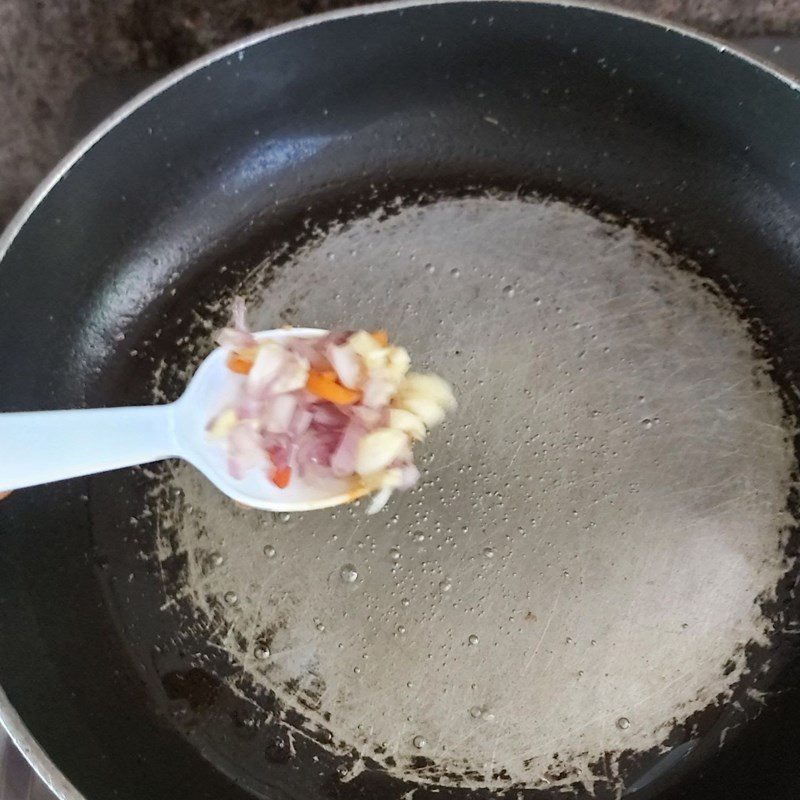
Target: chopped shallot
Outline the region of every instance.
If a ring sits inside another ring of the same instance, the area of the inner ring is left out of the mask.
[[[247,328],[244,302],[238,298],[234,303],[231,325],[218,333],[217,342],[228,353],[226,363],[238,382],[237,397],[208,423],[208,437],[225,441],[230,474],[239,479],[250,469],[259,469],[277,488],[285,488],[295,476],[308,482],[328,477],[353,478],[357,483],[355,494],[375,492],[367,511],[374,514],[384,506],[394,489],[405,490],[414,485],[420,475],[413,462],[412,443],[424,439],[428,429],[442,420],[446,412],[456,406],[450,386],[438,376],[409,373],[410,361],[407,350],[389,343],[386,331],[357,331],[329,333],[317,338],[290,337],[281,341],[257,340]]]

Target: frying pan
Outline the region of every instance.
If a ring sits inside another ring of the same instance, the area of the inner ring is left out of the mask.
[[[137,98],[88,138],[39,189],[1,239],[2,411],[136,404],[177,395],[236,291],[249,296],[256,316],[309,325],[373,324],[393,329],[424,367],[445,373],[460,394],[462,414],[422,452],[422,487],[367,522],[358,508],[281,519],[225,505],[180,465],[121,471],[15,493],[0,508],[0,707],[4,725],[62,800],[193,798],[522,798],[567,797],[796,798],[800,790],[800,727],[795,466],[800,279],[800,92],[790,79],[693,33],[597,7],[527,2],[396,3],[327,15],[259,34],[191,65]],[[336,577],[350,563],[361,577],[347,588]]]

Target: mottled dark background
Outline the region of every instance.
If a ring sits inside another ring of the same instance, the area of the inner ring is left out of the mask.
[[[105,111],[115,104],[115,97],[145,85],[149,80],[221,44],[279,22],[308,14],[353,4],[339,0],[0,0],[0,226],[6,222],[33,187],[82,132],[74,121],[92,113],[80,107],[89,93]],[[680,21],[727,38],[763,35],[800,35],[800,0],[617,0],[616,5]]]

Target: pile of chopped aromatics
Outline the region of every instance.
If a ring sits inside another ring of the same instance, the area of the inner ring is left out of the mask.
[[[424,439],[428,429],[439,423],[456,404],[450,386],[438,376],[409,372],[410,360],[406,348],[390,345],[385,331],[332,332],[317,338],[289,337],[277,341],[257,340],[246,326],[244,302],[236,299],[231,326],[220,331],[216,339],[227,352],[227,368],[238,376],[236,399],[208,424],[209,436],[225,440],[230,473],[239,479],[249,470],[259,468],[276,487],[285,488],[294,477],[310,482],[324,478],[355,478],[361,492],[376,492],[367,513],[374,513],[384,506],[394,489],[407,489],[415,484],[420,474],[413,462],[412,441]]]

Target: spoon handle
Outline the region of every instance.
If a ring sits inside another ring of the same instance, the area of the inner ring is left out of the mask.
[[[1,413],[0,418],[0,492],[119,468],[162,459],[176,454],[172,403],[167,405],[100,409]]]

